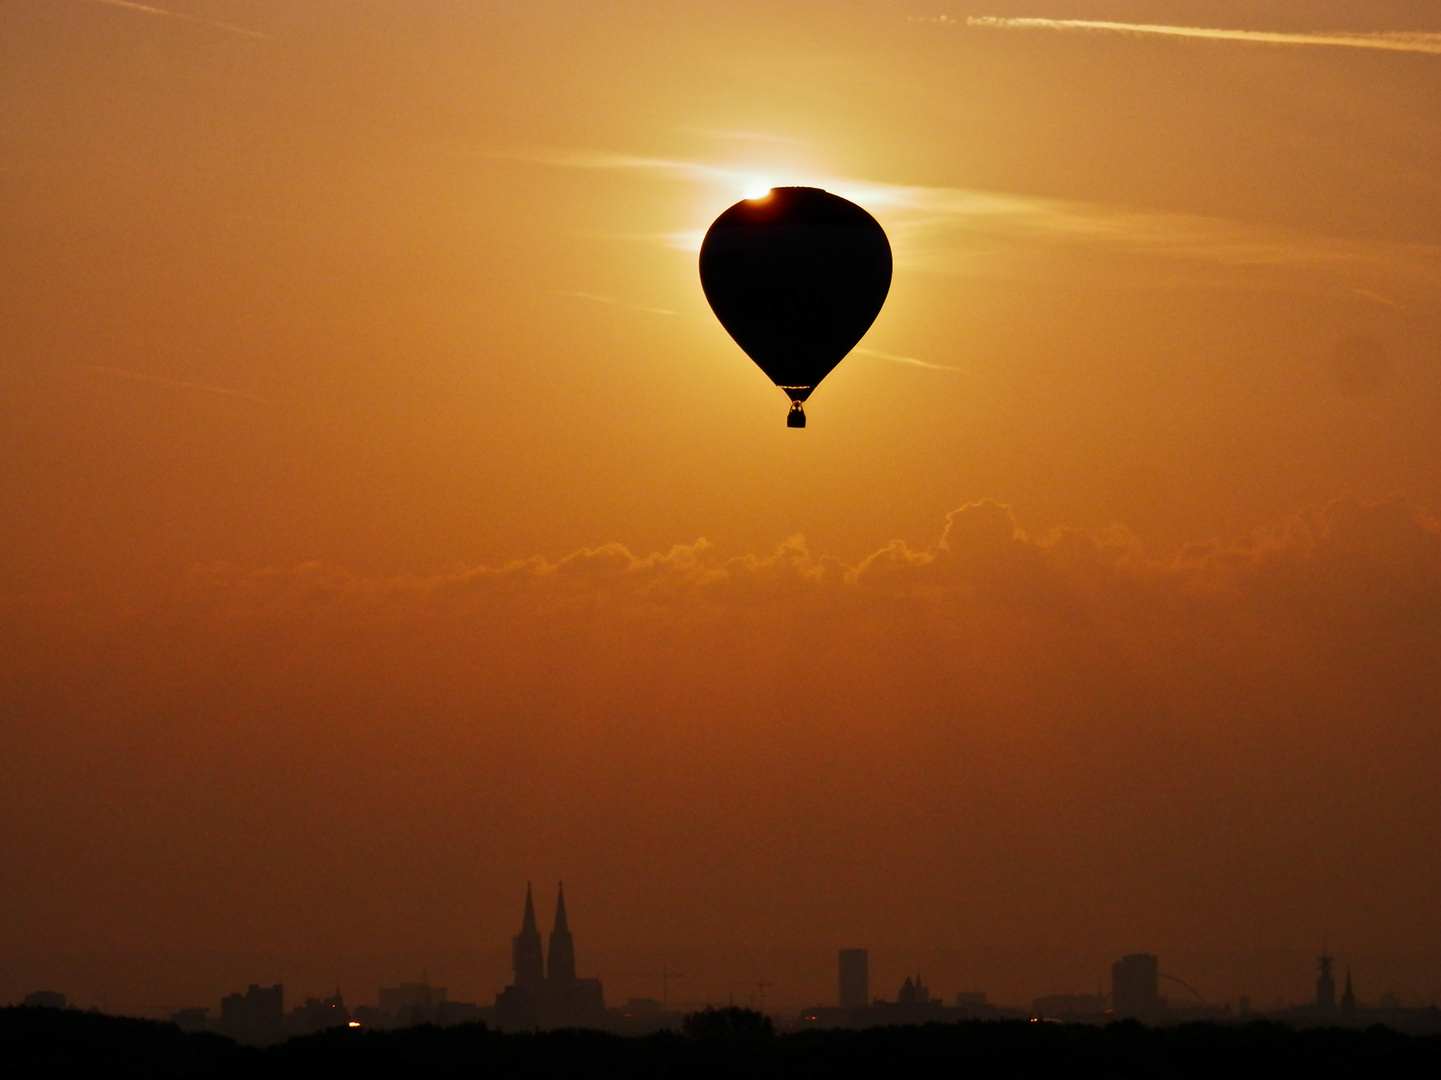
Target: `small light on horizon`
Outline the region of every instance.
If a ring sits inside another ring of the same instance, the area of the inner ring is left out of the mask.
[[[353,1028],[359,1028],[363,1025],[358,1021],[351,1021],[348,1023],[348,1027]]]

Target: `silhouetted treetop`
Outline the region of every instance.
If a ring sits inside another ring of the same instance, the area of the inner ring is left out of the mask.
[[[775,1037],[775,1028],[771,1019],[759,1011],[733,1006],[723,1008],[709,1007],[686,1015],[683,1020],[682,1031],[687,1037],[705,1039],[761,1039]]]

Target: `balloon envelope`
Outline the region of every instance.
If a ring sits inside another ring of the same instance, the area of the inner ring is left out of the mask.
[[[761,199],[740,201],[720,215],[708,230],[701,248],[699,262],[702,287],[715,315],[737,343],[794,402],[802,402],[865,334],[882,307],[892,276],[892,255],[883,229],[870,214],[856,204],[814,187],[780,187]]]

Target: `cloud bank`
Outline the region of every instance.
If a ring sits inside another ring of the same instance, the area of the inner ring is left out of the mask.
[[[994,616],[1051,619],[1074,626],[1152,628],[1186,610],[1316,626],[1364,623],[1398,633],[1441,634],[1441,526],[1426,512],[1397,496],[1376,504],[1345,500],[1302,513],[1240,542],[1199,541],[1165,557],[1147,554],[1138,540],[1122,526],[1100,531],[1063,528],[1032,536],[1018,527],[1008,506],[983,500],[948,513],[944,531],[934,544],[916,548],[899,539],[855,564],[811,552],[803,538],[792,538],[768,553],[720,557],[704,539],[643,556],[610,543],[551,560],[542,556],[431,577],[369,578],[317,563],[247,572],[223,565],[194,570],[185,583],[183,606],[233,617],[277,619],[332,617],[410,620],[509,617],[540,619],[705,625],[773,610],[870,619],[883,630],[903,611],[922,617]],[[1185,638],[1185,619],[1172,628]]]

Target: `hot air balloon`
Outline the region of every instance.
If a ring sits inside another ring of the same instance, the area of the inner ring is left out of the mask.
[[[787,426],[805,427],[803,403],[821,381],[858,342],[878,315],[888,292],[892,271],[891,251],[882,227],[862,207],[815,187],[778,187],[762,198],[740,201],[721,214],[709,228],[700,250],[699,265],[702,288],[716,316],[735,341],[792,401]]]

